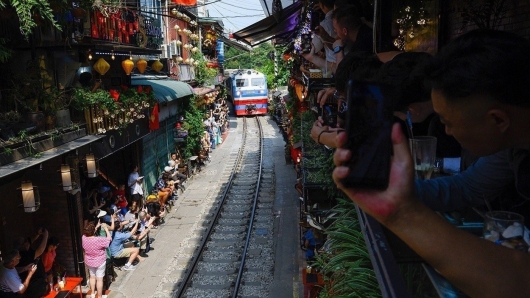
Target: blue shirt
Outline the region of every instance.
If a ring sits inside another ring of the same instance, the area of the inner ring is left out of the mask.
[[[114,233],[114,236],[111,243],[110,244],[109,248],[112,256],[116,256],[117,255],[122,251],[124,247],[123,246],[124,242],[131,237],[131,233],[128,232],[126,233],[118,231]]]
[[[486,200],[490,201],[502,195],[507,188],[515,186],[519,196],[526,199],[530,199],[530,195],[521,186],[530,184],[530,181],[523,181],[526,177],[519,177],[520,169],[526,165],[522,163],[524,159],[530,155],[529,150],[519,149],[508,149],[491,155],[479,158],[476,162],[464,171],[459,174],[452,176],[419,181],[415,180],[416,191],[418,198],[428,206],[437,211],[451,211],[460,210],[467,207],[484,205]]]

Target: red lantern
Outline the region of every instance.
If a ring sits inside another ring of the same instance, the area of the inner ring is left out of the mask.
[[[122,24],[121,20],[117,19],[116,21],[116,25],[119,31],[120,30],[122,29]]]
[[[134,24],[133,22],[134,26],[134,30],[138,31],[138,27],[139,25],[138,20],[135,20]]]
[[[125,35],[124,41],[125,43],[129,43],[129,35],[125,34],[124,37]]]
[[[110,40],[114,40],[114,30],[109,30],[109,38]]]
[[[129,32],[128,30],[129,35],[130,35],[134,34],[134,30],[133,26],[134,27],[133,23],[129,23],[128,26],[129,24],[128,28],[129,26]]]
[[[91,34],[93,38],[98,38],[98,32],[96,24],[92,24],[91,27]]]

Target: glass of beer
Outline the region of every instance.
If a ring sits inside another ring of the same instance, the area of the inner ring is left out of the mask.
[[[409,142],[414,165],[415,169],[415,178],[421,180],[430,179],[433,172],[435,163],[436,155],[436,149],[437,141],[436,137],[426,136],[416,136],[413,138],[409,139]]]

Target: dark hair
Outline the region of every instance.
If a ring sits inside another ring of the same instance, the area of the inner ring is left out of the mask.
[[[530,41],[513,33],[486,29],[477,29],[469,32],[455,39],[445,46],[438,54],[429,69],[430,74],[427,80],[431,88],[441,91],[447,100],[456,101],[474,94],[490,95],[496,101],[507,104],[524,107],[530,107],[530,72]]]
[[[424,86],[424,82],[426,75],[426,68],[433,59],[430,54],[423,52],[406,52],[397,55],[390,61],[382,65],[377,76],[377,80],[395,88],[395,95],[394,110],[404,110],[412,103],[430,100],[430,90]]]
[[[337,92],[345,92],[348,79],[369,79],[375,76],[379,68],[382,64],[378,58],[373,53],[358,51],[352,51],[346,55],[337,67],[334,77],[335,79]]]
[[[340,26],[345,28],[350,31],[354,30],[358,28],[362,25],[361,16],[361,12],[353,5],[348,5],[339,9],[335,9],[330,17],[335,20]]]
[[[6,265],[7,264],[14,260],[16,256],[20,255],[19,254],[19,250],[15,249],[12,250],[8,252],[3,255],[3,261]]]
[[[332,9],[334,8],[335,0],[319,0],[319,4],[320,3],[326,7]]]
[[[359,11],[359,15],[370,21],[373,19],[373,10],[372,6],[370,2],[366,0],[336,0],[334,5],[338,8],[343,8],[347,6],[353,6]]]
[[[59,238],[55,236],[53,236],[49,238],[47,242],[47,247],[51,246],[49,245],[57,246],[59,243]]]
[[[94,236],[95,230],[95,226],[93,222],[88,222],[85,226],[83,232],[84,235],[88,237],[93,236]]]

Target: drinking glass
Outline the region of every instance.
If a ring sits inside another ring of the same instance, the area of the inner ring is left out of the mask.
[[[483,232],[484,239],[492,241],[499,244],[512,247],[512,245],[508,242],[512,242],[514,249],[518,241],[511,241],[517,239],[522,239],[524,235],[524,217],[521,215],[513,212],[501,211],[490,211],[485,214],[485,218]]]
[[[434,168],[436,156],[436,147],[437,141],[436,137],[426,136],[417,136],[408,140],[410,145],[415,171],[415,178],[419,180],[423,180],[430,179]]]

